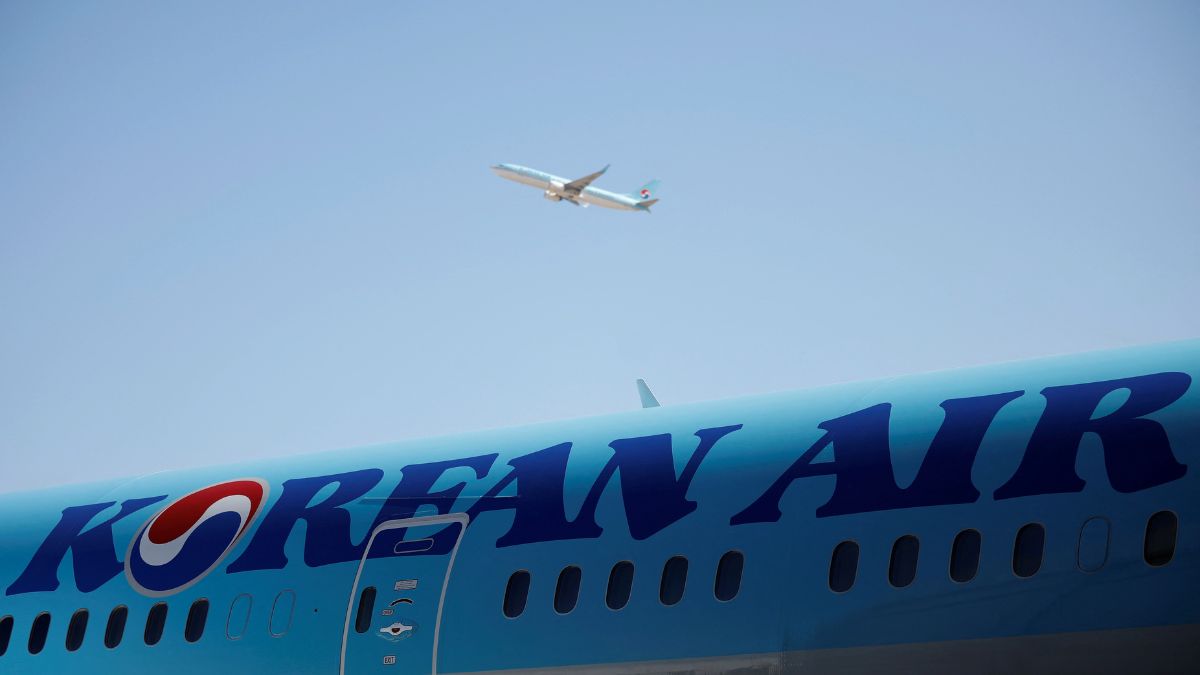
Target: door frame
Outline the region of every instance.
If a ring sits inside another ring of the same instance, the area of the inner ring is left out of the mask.
[[[357,567],[347,606],[339,659],[339,674],[345,675],[345,659],[351,621],[361,575],[374,542],[379,533],[390,530],[443,523],[461,523],[459,535],[449,556],[440,594],[434,628],[431,664],[431,675],[436,675],[439,641],[440,627],[446,591],[458,550],[470,519],[466,513],[453,513],[389,520],[380,524],[371,532]]]

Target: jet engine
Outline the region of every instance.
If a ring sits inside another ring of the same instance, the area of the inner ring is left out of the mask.
[[[549,188],[544,191],[544,198],[548,200],[558,202],[563,200],[563,195],[566,190],[564,183],[557,181],[549,181]]]

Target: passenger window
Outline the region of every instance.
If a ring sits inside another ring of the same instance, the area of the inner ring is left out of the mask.
[[[148,614],[144,634],[144,638],[145,644],[152,646],[157,644],[160,640],[162,636],[166,619],[168,606],[164,603],[160,602],[152,606]]]
[[[106,625],[104,641],[105,646],[110,649],[116,648],[122,641],[128,614],[128,607],[121,605],[114,608],[110,614]]]
[[[620,610],[627,604],[631,594],[631,590],[634,574],[634,565],[626,560],[615,564],[610,573],[606,594],[606,605],[613,610]]]
[[[1108,553],[1110,526],[1107,519],[1100,517],[1094,517],[1087,520],[1081,528],[1077,550],[1077,564],[1080,570],[1086,572],[1095,572],[1102,568],[1106,562]]]
[[[724,602],[732,600],[739,593],[744,562],[744,555],[738,551],[729,551],[723,555],[718,564],[714,586],[714,595],[720,601]]]
[[[71,652],[78,650],[82,644],[86,631],[89,614],[88,610],[84,609],[78,609],[72,616],[69,622],[68,627],[65,644],[66,649]]]
[[[581,569],[576,566],[568,566],[562,570],[558,578],[554,599],[554,608],[557,613],[564,614],[571,612],[577,604],[581,580]]]
[[[0,656],[4,655],[8,648],[13,627],[14,621],[12,616],[6,616],[0,619]]]
[[[1151,516],[1147,524],[1144,541],[1144,559],[1151,566],[1162,566],[1170,562],[1175,551],[1178,525],[1177,515],[1169,511],[1161,511]]]
[[[681,600],[684,593],[689,562],[684,556],[674,556],[667,561],[664,567],[660,585],[660,601],[665,605],[670,606],[676,604]]]
[[[269,622],[269,630],[272,637],[281,637],[288,632],[293,616],[295,604],[295,593],[291,589],[282,591],[277,595],[273,604]],[[368,617],[367,622],[369,627],[371,617]],[[372,606],[375,600],[372,596]]]
[[[853,541],[843,541],[834,548],[831,558],[828,583],[831,590],[838,593],[848,591],[855,583],[860,550],[859,545]]]
[[[370,627],[374,612],[373,610],[377,592],[375,586],[368,586],[361,591],[358,606],[355,623],[355,630],[359,633],[365,633]]]
[[[32,625],[28,642],[28,650],[30,654],[37,654],[41,652],[45,645],[51,619],[50,614],[46,612],[41,612],[35,619]]]
[[[915,536],[905,535],[896,540],[892,549],[889,567],[889,583],[895,587],[906,587],[912,583],[916,576],[919,548],[919,541]]]
[[[198,641],[203,634],[209,609],[209,600],[202,598],[195,601],[190,607],[185,625],[184,637],[187,642],[193,643]]]
[[[253,602],[251,594],[243,593],[235,597],[232,603],[227,618],[226,635],[229,640],[239,640],[244,635],[249,622]],[[357,616],[356,618],[356,630],[357,628]]]
[[[1031,523],[1022,527],[1018,532],[1015,539],[1013,557],[1013,573],[1023,578],[1031,577],[1039,571],[1043,558],[1045,538],[1045,531],[1042,525],[1035,523]]]
[[[525,610],[530,583],[530,575],[528,571],[521,570],[512,574],[507,584],[503,604],[504,615],[509,618],[515,618],[521,615]]]
[[[953,542],[952,547],[949,573],[953,581],[963,583],[970,581],[976,576],[978,569],[981,545],[981,534],[972,528],[958,532]]]

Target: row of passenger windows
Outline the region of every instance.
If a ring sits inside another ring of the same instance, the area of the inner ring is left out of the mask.
[[[1174,556],[1178,529],[1178,516],[1167,510],[1152,514],[1146,525],[1142,553],[1146,563],[1155,567],[1168,564]],[[1045,528],[1039,523],[1028,523],[1018,530],[1013,544],[1012,570],[1017,577],[1028,578],[1040,571],[1045,545]],[[976,529],[959,531],[952,544],[949,565],[949,578],[960,583],[970,582],[978,573],[982,536]],[[1081,528],[1076,559],[1081,570],[1095,572],[1106,562],[1109,530],[1107,519],[1091,518]],[[889,584],[900,589],[915,581],[920,545],[917,536],[905,535],[893,542],[888,570]],[[856,581],[860,550],[857,542],[846,540],[835,546],[831,556],[828,581],[830,590],[841,593],[850,590]],[[719,559],[714,579],[713,596],[724,603],[735,598],[740,590],[745,555],[738,551],[729,551]],[[659,581],[659,601],[667,607],[679,603],[684,594],[690,562],[683,556],[674,556],[665,562]],[[632,561],[619,561],[609,571],[605,597],[606,606],[614,611],[624,608],[631,597],[635,571]],[[553,600],[554,610],[560,614],[570,613],[577,606],[582,578],[582,568],[571,564],[559,572]],[[502,607],[504,615],[514,619],[525,612],[531,581],[530,572],[523,570],[513,573],[507,583]],[[277,594],[270,614],[269,631],[273,637],[282,637],[290,627],[295,604],[295,592],[288,589]],[[247,593],[233,599],[226,624],[226,638],[240,640],[248,627],[253,598]],[[184,627],[184,640],[195,643],[203,636],[209,612],[209,601],[202,597],[191,604]],[[164,601],[150,607],[143,632],[144,643],[153,646],[162,639],[169,606]],[[122,644],[129,611],[122,604],[110,611],[104,633],[104,645],[111,650]],[[79,609],[70,617],[64,647],[73,652],[82,646],[90,618],[88,609]],[[32,621],[27,646],[32,655],[44,650],[51,622],[50,612],[42,612]],[[359,633],[369,628],[375,596],[374,586],[362,590],[355,625]],[[14,627],[13,616],[0,617],[0,657],[8,651]],[[1103,554],[1087,553],[1094,548]]]
[[[729,551],[719,559],[714,579],[713,592],[717,600],[724,602],[734,599],[740,590],[745,555],[738,551]],[[689,560],[683,556],[673,556],[665,562],[659,581],[659,601],[668,606],[678,604],[684,595],[689,567]],[[635,572],[634,564],[629,561],[620,561],[613,566],[609,572],[605,595],[605,603],[609,609],[619,610],[625,607],[631,597]],[[553,600],[553,609],[560,614],[567,614],[574,610],[578,603],[583,572],[579,566],[569,565],[561,570],[557,579]],[[502,607],[504,615],[509,618],[517,618],[525,612],[532,576],[524,569],[512,574],[507,583]]]
[[[241,639],[248,628],[253,598],[248,594],[241,594],[232,600],[226,626],[226,637],[231,640]],[[286,590],[277,595],[273,604],[269,624],[269,632],[274,637],[282,637],[290,627],[295,603],[294,591]],[[189,643],[198,642],[205,632],[210,606],[209,599],[200,598],[189,606],[182,637]],[[143,632],[143,642],[150,646],[158,644],[163,637],[168,611],[168,603],[160,602],[153,605],[148,611]],[[110,649],[118,647],[123,641],[129,614],[128,606],[119,605],[109,613],[104,631],[103,644]],[[83,644],[90,620],[90,611],[82,608],[73,613],[68,623],[65,644],[66,651],[76,652]],[[30,654],[39,654],[45,647],[51,623],[51,614],[43,611],[35,617],[31,625],[27,645]],[[14,617],[0,617],[0,657],[8,651],[14,627]]]
[[[1161,511],[1151,516],[1147,522],[1143,545],[1143,559],[1151,566],[1165,566],[1173,557],[1177,540],[1178,519],[1171,511]],[[1029,523],[1019,529],[1014,539],[1012,557],[1012,571],[1018,577],[1027,578],[1036,574],[1041,568],[1046,539],[1045,528],[1039,523]],[[1077,563],[1081,570],[1091,572],[1099,570],[1107,560],[1109,525],[1107,519],[1097,517],[1087,520],[1080,530]],[[952,544],[949,565],[949,576],[954,582],[965,583],[975,578],[979,567],[982,537],[976,529],[966,529],[956,535]],[[897,589],[910,585],[916,576],[920,545],[918,538],[912,535],[903,535],[892,546],[888,570],[888,582]],[[831,555],[828,583],[830,590],[840,593],[848,591],[854,585],[857,574],[860,550],[857,542],[849,540],[838,543]]]

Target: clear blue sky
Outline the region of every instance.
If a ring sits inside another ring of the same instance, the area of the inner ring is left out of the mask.
[[[667,404],[1200,335],[1200,4],[1090,2],[1010,3],[513,3],[0,3],[0,491],[631,409],[638,405],[633,379],[644,376]],[[661,177],[662,200],[651,216],[553,204],[487,170],[507,161],[573,177],[613,164],[598,186],[622,192]]]

